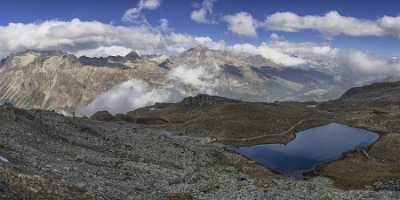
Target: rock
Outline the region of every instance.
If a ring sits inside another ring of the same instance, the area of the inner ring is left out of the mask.
[[[115,117],[107,111],[100,111],[98,112],[97,112],[90,117],[90,119],[96,120],[99,121],[115,121],[116,119],[116,117]]]

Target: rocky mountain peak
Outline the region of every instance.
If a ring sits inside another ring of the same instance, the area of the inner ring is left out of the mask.
[[[70,54],[63,52],[64,51],[50,50],[46,51],[42,50],[25,50],[27,51],[17,52],[19,53],[10,54],[9,56],[2,60],[0,64],[3,66],[13,67],[14,66],[22,67],[27,66],[35,62],[43,62],[46,60],[53,58],[66,59],[71,61],[72,62],[77,59],[76,58],[76,57]]]
[[[124,59],[131,60],[137,60],[141,58],[141,57],[136,51],[132,51],[124,57],[126,58]]]

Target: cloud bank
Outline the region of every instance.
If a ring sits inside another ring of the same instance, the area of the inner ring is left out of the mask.
[[[206,46],[212,48],[220,48],[225,45],[223,41],[214,41],[208,37],[199,37],[167,31],[159,31],[159,27],[155,28],[141,25],[135,26],[116,26],[95,21],[82,21],[78,19],[74,19],[70,21],[64,21],[52,20],[36,23],[11,23],[6,26],[0,26],[0,59],[12,53],[22,51],[29,49],[44,50],[61,50],[80,55],[87,53],[91,55],[103,55],[107,53],[114,55],[125,55],[128,49],[136,50],[142,54],[164,54],[173,55],[195,46]],[[168,22],[162,19],[160,27],[169,31]]]
[[[387,36],[400,37],[400,16],[395,17],[387,16],[380,17],[376,20],[370,20],[357,18],[353,17],[343,16],[337,11],[331,11],[322,16],[312,15],[300,16],[292,12],[278,12],[268,16],[265,20],[265,24],[269,30],[273,30],[291,32],[297,32],[308,29],[317,31],[328,37],[332,37],[340,35],[352,36],[356,37],[357,36]]]
[[[324,35],[327,39],[331,39],[336,36],[343,35],[355,37],[369,36],[382,37],[388,36],[393,37],[400,38],[400,16],[386,16],[380,17],[375,20],[370,20],[346,16],[341,15],[338,11],[332,11],[328,12],[324,15],[309,15],[301,16],[292,12],[277,12],[266,17],[264,21],[260,21],[254,18],[251,14],[242,11],[232,15],[226,15],[222,18],[228,25],[228,30],[240,36],[257,36],[258,29],[265,28],[269,31],[298,32],[306,30],[314,30]]]

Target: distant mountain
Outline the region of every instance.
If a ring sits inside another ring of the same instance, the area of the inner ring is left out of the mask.
[[[126,57],[91,58],[85,57],[78,58],[72,55],[61,52],[50,51],[46,52],[42,51],[26,51],[24,52],[11,55],[2,61],[0,77],[0,100],[4,100],[14,102],[18,107],[27,108],[53,109],[59,111],[73,112],[79,107],[84,106],[91,102],[96,96],[109,90],[116,85],[131,79],[141,79],[153,85],[162,85],[166,71],[158,66],[157,62],[138,58],[140,57]]]
[[[334,75],[314,69],[306,69],[286,67],[277,64],[260,56],[238,54],[226,51],[211,50],[206,48],[198,47],[189,50],[176,57],[170,58],[159,66],[169,69],[173,69],[179,66],[187,66],[187,68],[197,68],[201,67],[213,74],[212,80],[218,80],[219,82],[216,95],[245,100],[250,101],[265,101],[288,100],[298,100],[302,101],[315,100],[319,101],[338,97],[347,89],[351,87],[343,82],[336,80]],[[315,89],[324,92],[314,93]]]
[[[213,50],[201,47],[197,47],[188,50],[175,57],[169,57],[162,55],[145,55],[141,56],[134,51],[126,56],[112,56],[100,58],[79,57],[58,51],[35,51],[31,50],[13,54],[1,61],[0,66],[0,100],[13,102],[19,107],[49,109],[70,113],[91,103],[96,97],[109,91],[116,86],[129,80],[142,80],[152,88],[176,88],[185,96],[191,96],[203,93],[250,101],[262,101],[295,100],[304,101],[315,100],[319,101],[338,97],[352,85],[342,81],[338,81],[333,74],[312,68],[306,69],[283,67],[261,56],[247,55],[238,54],[226,51]]]

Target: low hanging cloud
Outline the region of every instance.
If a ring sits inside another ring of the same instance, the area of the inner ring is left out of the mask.
[[[212,19],[210,19],[210,15],[212,15],[213,11],[214,3],[218,0],[203,0],[203,1],[199,9],[192,11],[191,15],[191,19],[196,22],[199,23],[212,24],[216,23],[216,21]]]
[[[109,91],[105,93],[100,95],[92,102],[86,107],[81,109],[80,113],[84,115],[91,115],[98,111],[108,111],[113,114],[121,113],[125,113],[133,110],[137,108],[146,106],[151,105],[158,102],[171,102],[179,100],[181,98],[180,93],[171,88],[168,89],[166,88],[157,89],[150,86],[145,82],[140,80],[129,80],[115,87]]]
[[[254,37],[257,36],[257,29],[259,25],[258,24],[257,20],[254,19],[252,15],[246,12],[239,12],[239,13],[232,15],[225,15],[223,19],[224,19],[224,21],[228,23],[228,28],[231,32],[241,36],[250,36]]]
[[[143,10],[154,10],[161,6],[161,0],[140,0],[138,3],[137,7],[131,8],[125,11],[125,12],[122,18],[122,21],[126,22],[139,23],[147,23],[147,19],[146,18],[142,13]]]
[[[331,68],[344,68],[344,71],[353,71],[361,75],[369,75],[373,76],[384,75],[388,76],[392,73],[396,73],[400,72],[400,62],[393,62],[389,59],[383,58],[369,54],[357,49],[346,49],[334,48],[327,44],[321,44],[308,42],[298,43],[293,43],[286,41],[276,41],[268,44],[268,47],[285,55],[296,55],[297,61],[299,61],[297,65],[302,65],[306,64],[311,65],[317,65],[322,63],[327,64]]]
[[[193,96],[199,94],[216,94],[216,89],[219,85],[218,79],[216,77],[217,72],[220,70],[218,66],[202,66],[190,67],[185,65],[181,65],[173,69],[168,73],[167,78],[169,79],[165,85],[156,88],[141,80],[129,80],[96,97],[90,104],[79,111],[80,115],[91,115],[98,111],[107,111],[113,114],[129,112],[138,108],[152,105],[158,102],[177,102],[188,96]]]
[[[124,56],[128,54],[133,51],[132,49],[121,46],[112,46],[106,47],[103,46],[93,49],[82,50],[75,53],[76,56],[81,57],[79,56],[98,57],[117,56]]]
[[[265,25],[269,30],[273,30],[291,32],[297,32],[308,29],[317,31],[329,38],[340,35],[355,36],[375,36],[379,37],[384,36],[389,36],[400,37],[400,17],[384,16],[375,20],[370,20],[351,17],[341,15],[338,11],[331,11],[322,16],[312,15],[300,16],[292,12],[278,12],[268,16],[265,20]]]
[[[196,94],[200,93],[211,94],[215,94],[215,88],[217,88],[219,84],[218,80],[215,76],[222,70],[217,66],[200,66],[190,67],[186,65],[182,65],[172,69],[167,76],[176,83],[178,83],[183,86],[187,85],[193,88]],[[186,96],[192,95],[194,94],[186,94]]]
[[[284,66],[295,66],[304,64],[308,63],[306,62],[308,61],[300,57],[294,56],[287,54],[279,49],[275,48],[274,46],[269,43],[265,42],[257,46],[252,44],[247,43],[243,44],[235,44],[227,48],[232,51],[238,53],[245,53],[253,55],[260,55],[278,64],[280,64]]]
[[[296,67],[315,66],[319,67],[323,66],[328,70],[353,72],[362,76],[389,76],[400,72],[400,62],[393,62],[393,59],[388,59],[372,55],[356,49],[344,49],[331,47],[330,45],[322,43],[314,43],[310,42],[294,43],[281,39],[270,42],[265,42],[259,45],[245,44],[237,44],[227,47],[231,51],[256,55],[261,55],[266,58],[284,66]]]

